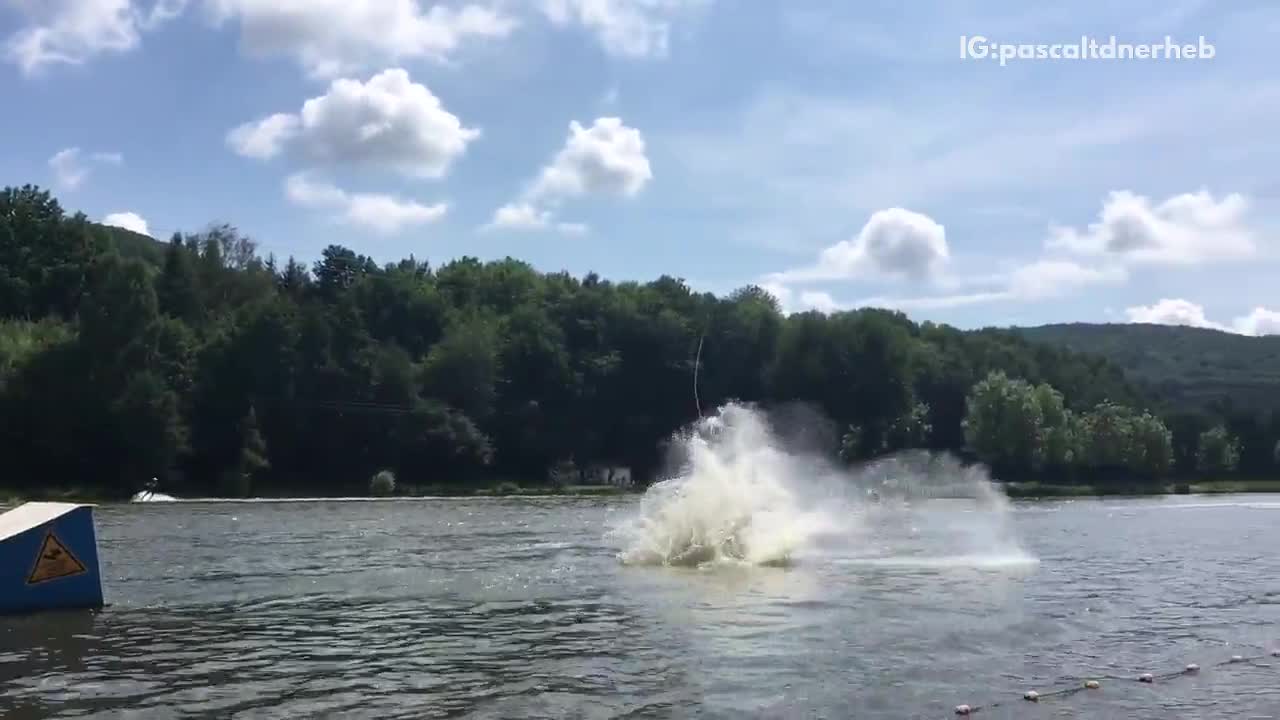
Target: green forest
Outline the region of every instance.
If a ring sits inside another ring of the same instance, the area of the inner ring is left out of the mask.
[[[226,223],[159,242],[67,212],[46,190],[25,185],[0,192],[0,442],[6,462],[6,488],[90,487],[105,496],[127,497],[155,476],[164,492],[223,495],[364,493],[371,487],[463,491],[507,483],[551,486],[595,466],[627,466],[642,484],[660,476],[672,434],[730,399],[770,407],[799,402],[814,406],[838,429],[830,454],[852,464],[906,448],[930,448],[989,464],[998,479],[1127,484],[1238,473],[1269,478],[1276,471],[1280,415],[1265,409],[1238,410],[1229,402],[1188,403],[1143,381],[1112,360],[1000,329],[963,331],[879,309],[787,315],[761,287],[747,286],[723,297],[693,291],[679,278],[663,276],[645,284],[540,272],[520,260],[455,259],[437,265],[412,257],[382,266],[347,247],[329,246],[312,264],[261,256],[252,240]],[[698,363],[698,399],[690,388]]]

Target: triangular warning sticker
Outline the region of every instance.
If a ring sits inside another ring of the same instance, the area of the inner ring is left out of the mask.
[[[45,538],[27,582],[30,585],[81,574],[88,570],[53,533],[49,532]]]

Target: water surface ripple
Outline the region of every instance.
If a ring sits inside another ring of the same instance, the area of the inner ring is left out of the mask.
[[[1003,702],[983,718],[1280,718],[1280,660],[1208,669],[1233,654],[1259,655],[1280,641],[1280,505],[1261,497],[1087,501],[1016,505],[1012,519],[1022,543],[1040,562],[1004,564],[886,555],[871,533],[862,539],[874,553],[822,547],[790,568],[680,569],[622,566],[606,538],[608,530],[634,510],[635,499],[504,499],[391,502],[160,504],[101,507],[97,515],[109,607],[104,611],[0,619],[0,718],[666,718],[671,717],[944,718],[957,703]],[[1018,700],[1025,689],[1066,687],[1088,677],[1177,670],[1190,661],[1207,666],[1202,674],[1149,685],[1104,681],[1104,689],[1031,705]],[[911,521],[923,530],[954,519],[921,513]]]

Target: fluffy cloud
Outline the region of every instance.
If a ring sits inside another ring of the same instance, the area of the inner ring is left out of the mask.
[[[813,310],[825,313],[837,312],[845,308],[828,293],[819,291],[803,291],[797,292],[785,285],[775,282],[764,282],[759,286],[778,300],[780,306],[784,313],[803,312]]]
[[[791,282],[849,279],[874,275],[913,279],[922,279],[935,274],[948,262],[950,255],[944,227],[925,215],[897,207],[875,212],[854,239],[841,241],[823,250],[814,266],[786,271],[772,276],[776,282]]]
[[[80,160],[80,148],[67,148],[58,152],[49,159],[48,163],[54,174],[56,183],[64,189],[73,190],[80,186],[87,177],[89,172],[88,168],[83,165]]]
[[[1236,319],[1234,323],[1238,331],[1248,335],[1280,335],[1280,311],[1271,310],[1261,307],[1255,307],[1250,314]]]
[[[374,64],[421,58],[445,61],[465,40],[506,37],[517,26],[515,19],[493,8],[471,3],[458,7],[436,4],[427,9],[417,0],[205,0],[218,24],[234,20],[240,23],[242,48],[253,56],[292,55],[311,75],[330,77]]]
[[[1242,195],[1230,194],[1217,201],[1207,190],[1173,196],[1153,207],[1146,197],[1127,191],[1114,191],[1104,203],[1098,222],[1090,224],[1085,230],[1059,227],[1052,228],[1048,246],[1086,255],[1105,256],[1151,264],[1185,264],[1250,257],[1256,249],[1252,234],[1245,222],[1248,204]]]
[[[26,25],[8,37],[4,45],[5,57],[29,74],[45,66],[57,64],[80,64],[101,53],[130,51],[139,45],[141,31],[149,30],[179,14],[187,0],[156,0],[150,3],[127,0],[10,0],[27,20]]]
[[[512,203],[501,207],[495,212],[491,225],[497,228],[524,229],[543,229],[549,225],[551,217],[550,212],[538,209],[527,203]]]
[[[246,157],[263,160],[272,158],[280,154],[288,142],[297,136],[301,125],[299,116],[286,113],[277,113],[255,122],[245,123],[231,130],[227,136],[227,143],[234,152]]]
[[[64,190],[74,190],[81,186],[90,176],[93,164],[120,165],[124,162],[121,153],[109,152],[92,153],[86,160],[79,147],[70,147],[57,152],[48,160],[48,164],[54,175],[55,183]]]
[[[1042,260],[1021,267],[1010,273],[1005,294],[1012,300],[1032,300],[1063,296],[1084,287],[1096,285],[1116,285],[1128,280],[1128,273],[1121,267],[1090,268],[1070,261],[1060,260]]]
[[[985,278],[974,284],[990,286],[975,292],[915,297],[868,297],[855,302],[855,306],[887,307],[905,311],[949,309],[974,305],[1004,302],[1035,301],[1068,295],[1084,287],[1095,285],[1111,285],[1123,283],[1129,277],[1124,268],[1117,266],[1093,268],[1062,260],[1041,260],[1018,267],[1009,272]]]
[[[702,4],[704,0],[542,0],[541,6],[544,13],[554,24],[564,26],[577,23],[592,32],[606,52],[619,56],[636,58],[665,56],[668,51],[671,19],[684,10]]]
[[[150,235],[147,221],[139,215],[133,212],[119,212],[109,214],[103,218],[102,224],[110,226],[123,228],[138,233],[145,235]]]
[[[429,206],[383,194],[349,193],[329,183],[315,180],[304,173],[291,175],[285,182],[286,196],[294,203],[304,207],[329,210],[341,221],[385,234],[394,234],[409,226],[431,223],[440,220],[447,212],[447,205],[440,203]]]
[[[626,126],[618,117],[600,117],[588,128],[575,121],[570,122],[570,133],[565,145],[516,201],[500,207],[486,228],[533,229],[551,226],[555,213],[550,209],[568,198],[593,194],[631,197],[640,193],[653,177],[643,137],[639,130]],[[576,223],[558,223],[556,228],[565,234],[583,234],[587,226]]]
[[[1129,307],[1124,311],[1129,322],[1135,323],[1173,325],[1220,329],[1226,328],[1207,319],[1203,306],[1181,299],[1162,299],[1153,305]]]
[[[486,230],[501,229],[535,231],[553,229],[565,235],[584,235],[590,230],[585,224],[568,222],[553,222],[553,217],[550,211],[539,209],[528,203],[512,203],[501,207],[496,211],[492,220],[482,228]]]
[[[543,169],[528,194],[533,200],[550,200],[587,194],[610,194],[629,197],[638,194],[653,177],[643,138],[639,130],[624,125],[618,117],[600,117],[588,129],[576,121],[570,122],[570,132],[565,147],[560,150],[550,164]]]
[[[1129,322],[1154,324],[1187,326],[1212,329],[1248,335],[1271,335],[1280,334],[1280,312],[1256,306],[1250,314],[1239,317],[1229,324],[1212,321],[1207,316],[1203,306],[1184,299],[1165,298],[1151,305],[1130,307],[1124,311]]]
[[[480,137],[481,130],[464,127],[459,118],[446,110],[426,86],[413,82],[404,69],[388,69],[363,82],[352,79],[333,80],[326,94],[306,100],[298,114],[278,113],[233,129],[227,135],[227,144],[240,155],[266,160],[290,149],[308,163],[333,166],[357,166],[388,170],[413,178],[439,178],[445,175],[454,161],[464,154],[469,143]]]

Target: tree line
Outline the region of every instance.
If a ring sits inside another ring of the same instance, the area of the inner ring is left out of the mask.
[[[1177,468],[1174,434],[1158,416],[1108,400],[1078,412],[1067,407],[1062,394],[1046,382],[1035,385],[996,370],[972,388],[963,425],[967,447],[1002,476],[1030,475],[1065,482],[1085,481],[1094,484],[1155,482],[1170,477]],[[1183,462],[1184,475],[1189,471],[1221,478],[1237,470],[1240,457],[1240,442],[1220,423],[1194,435],[1194,453]],[[1280,463],[1280,441],[1273,444],[1274,460]]]
[[[312,266],[260,256],[253,241],[225,223],[151,244],[66,212],[46,190],[25,185],[0,192],[0,442],[13,486],[78,485],[126,496],[154,476],[176,491],[235,494],[280,491],[326,494],[366,486],[372,474],[388,469],[403,483],[466,489],[504,478],[535,484],[563,474],[563,468],[623,465],[644,481],[662,468],[664,442],[699,415],[690,385],[697,361],[701,407],[711,409],[727,401],[812,404],[843,429],[833,450],[852,463],[913,446],[948,451],[985,461],[1010,474],[1118,467],[1149,474],[1182,469],[1185,439],[1143,409],[1149,403],[1118,367],[1098,357],[1038,344],[1004,330],[963,331],[879,309],[785,315],[773,295],[749,285],[722,297],[696,291],[670,275],[643,284],[536,270],[514,258],[485,262],[466,257],[435,265],[413,257],[382,265],[344,246],[329,246]]]

